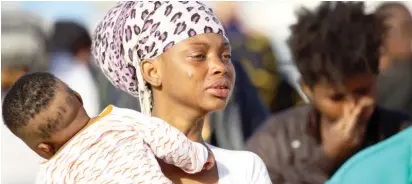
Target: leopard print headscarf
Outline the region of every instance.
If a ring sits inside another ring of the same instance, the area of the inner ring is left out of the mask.
[[[106,14],[102,22],[98,24],[93,37],[92,51],[95,61],[113,85],[125,91],[131,95],[139,98],[142,114],[151,115],[152,97],[151,92],[146,84],[141,73],[139,64],[144,60],[152,59],[157,57],[179,42],[190,37],[205,33],[219,33],[227,39],[225,31],[219,20],[214,16],[212,10],[201,3],[192,1],[176,2],[150,2],[146,1],[130,2],[120,2]]]

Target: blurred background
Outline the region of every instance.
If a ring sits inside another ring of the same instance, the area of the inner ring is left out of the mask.
[[[319,1],[300,1],[296,0],[280,1],[267,1],[254,2],[204,2],[210,5],[226,27],[233,49],[233,59],[238,76],[236,87],[244,89],[236,92],[227,110],[210,115],[208,123],[203,136],[213,144],[230,149],[243,149],[245,141],[266,118],[270,114],[298,104],[307,102],[297,83],[299,73],[293,64],[286,41],[290,33],[289,26],[295,22],[295,10],[302,6],[312,8],[319,4]],[[77,2],[73,1],[39,2],[35,1],[25,2],[14,1],[10,2],[1,1],[1,40],[2,98],[14,81],[26,72],[48,71],[60,78],[75,90],[79,92],[85,100],[85,107],[90,116],[97,115],[108,104],[139,110],[138,101],[113,87],[105,78],[99,70],[95,68],[90,53],[91,35],[95,27],[109,9],[114,6],[117,2],[89,2],[85,1]],[[33,153],[19,139],[15,138],[5,126],[1,124],[1,183],[8,184],[33,183],[38,167],[39,157]],[[372,12],[382,2],[367,2],[367,9]],[[403,2],[408,8],[412,11],[412,2]]]

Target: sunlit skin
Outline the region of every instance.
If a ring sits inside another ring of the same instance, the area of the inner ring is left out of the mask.
[[[229,43],[221,35],[212,33],[198,35],[194,37],[181,41],[157,58],[149,61],[143,61],[141,65],[141,70],[145,79],[151,86],[154,100],[153,104],[152,115],[161,118],[184,133],[191,139],[198,142],[203,142],[201,134],[203,126],[204,117],[210,112],[223,109],[226,105],[230,97],[235,81],[235,72],[231,60],[231,48]],[[193,175],[188,175],[178,168],[160,162],[164,174],[175,183],[217,183],[218,179],[218,174],[216,165],[212,169]]]

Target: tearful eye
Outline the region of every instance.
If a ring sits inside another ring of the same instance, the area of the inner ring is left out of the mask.
[[[190,59],[198,60],[202,60],[206,59],[206,56],[203,54],[196,54],[188,57],[192,58]]]

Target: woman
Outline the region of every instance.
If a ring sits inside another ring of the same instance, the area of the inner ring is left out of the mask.
[[[204,118],[209,112],[220,110],[224,108],[230,96],[234,82],[235,73],[230,58],[231,50],[230,45],[223,28],[218,19],[213,15],[212,11],[203,4],[198,2],[121,2],[110,11],[96,29],[92,46],[93,54],[97,63],[107,77],[114,85],[139,99],[142,112],[147,115],[157,117],[164,120],[181,131],[192,140],[199,142],[203,142],[201,135]],[[225,150],[208,145],[214,155],[216,164],[213,168],[194,175],[189,175],[174,167],[159,161],[163,172],[173,183],[248,183],[271,183],[262,160],[256,155],[249,152]]]

